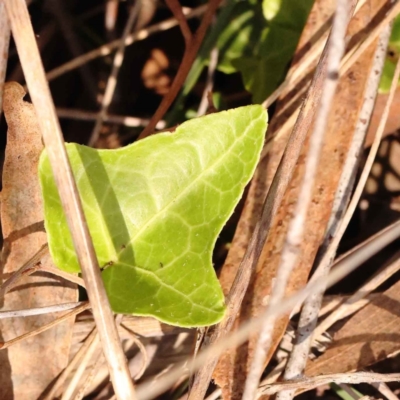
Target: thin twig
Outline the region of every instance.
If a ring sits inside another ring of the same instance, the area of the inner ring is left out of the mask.
[[[348,199],[358,163],[359,156],[366,133],[367,128],[369,125],[366,121],[370,120],[375,102],[380,76],[376,71],[382,71],[386,55],[386,50],[391,30],[389,26],[388,28],[382,32],[374,57],[374,60],[367,84],[367,89],[364,96],[364,102],[360,114],[353,138],[353,142],[349,150],[337,191],[338,202],[335,199],[335,204],[332,210],[332,214],[335,219],[339,216],[342,217],[344,212],[341,208],[348,203]],[[305,367],[307,361],[312,339],[312,334],[316,325],[320,308],[322,302],[323,292],[312,294],[306,301],[301,312],[295,343],[289,358],[283,379],[289,380],[299,377],[302,373]],[[286,399],[292,399],[295,393],[294,391],[282,391],[277,395],[277,399],[281,400]],[[335,236],[339,221],[334,221],[326,236],[330,242],[330,237]],[[325,264],[323,268],[319,268],[317,272],[319,277],[326,276],[329,272],[331,264]]]
[[[19,342],[27,339],[37,335],[55,326],[64,321],[65,321],[90,308],[92,306],[86,302],[85,303],[60,317],[49,323],[44,325],[36,330],[28,332],[15,338],[5,342],[0,343],[0,350],[3,350]]]
[[[77,365],[80,361],[84,354],[86,354],[89,348],[97,335],[97,331],[95,327],[94,327],[78,351],[68,365],[62,372],[59,376],[49,392],[46,396],[44,400],[52,400],[55,398],[58,391],[63,385],[71,372]]]
[[[86,285],[83,279],[77,276],[57,268],[53,267],[49,265],[45,266],[46,265],[39,265],[37,269],[32,272],[47,272],[60,277],[67,281],[74,283],[86,289]]]
[[[20,280],[24,276],[36,272],[40,268],[39,264],[41,259],[44,255],[48,253],[48,244],[46,243],[21,267],[16,271],[1,285],[0,290],[0,297],[4,296],[7,292],[11,290]]]
[[[177,0],[166,0],[166,3],[170,9],[177,21],[178,21],[181,32],[185,42],[185,47],[186,47],[190,46],[192,38],[192,33],[189,27],[181,6]]]
[[[109,107],[112,101],[117,83],[118,75],[124,59],[126,45],[125,44],[126,39],[132,31],[136,21],[140,12],[141,2],[137,0],[131,8],[128,19],[124,28],[120,44],[114,57],[111,73],[107,81],[105,92],[102,101],[101,108],[99,113],[88,143],[89,146],[93,146],[98,140],[103,123]]]
[[[46,78],[50,81],[62,75],[79,67],[84,64],[97,58],[106,56],[112,53],[115,49],[119,47],[121,43],[121,39],[118,39],[100,47],[55,68],[46,74]],[[152,35],[172,28],[178,25],[176,18],[171,18],[146,28],[142,29],[135,33],[129,34],[124,43],[125,46],[129,46],[138,41],[143,40]],[[188,11],[183,10],[184,13],[187,19],[191,18],[195,18],[203,14],[207,8],[206,4],[195,9]]]
[[[4,4],[0,2],[0,117],[2,112],[3,94],[4,85],[6,74],[8,58],[8,54],[10,37],[11,32],[9,23],[6,11],[5,12]]]
[[[139,139],[145,138],[154,132],[155,127],[159,120],[161,120],[176,97],[184,82],[197,55],[199,49],[202,43],[207,30],[219,5],[222,0],[210,0],[206,11],[202,19],[200,26],[192,38],[189,45],[185,48],[185,52],[176,75],[168,92],[164,97],[149,123],[139,136]]]
[[[65,118],[77,120],[90,121],[96,121],[99,117],[99,112],[93,112],[76,109],[64,108],[57,108],[56,110],[59,118]],[[116,124],[120,124],[127,127],[143,127],[147,125],[150,120],[148,119],[134,117],[109,114],[104,115],[104,122],[108,122]],[[165,121],[160,120],[157,125],[155,129],[164,129],[166,125]]]
[[[84,304],[88,302],[75,302],[73,303],[63,303],[61,304],[42,307],[28,309],[20,310],[4,311],[0,311],[0,319],[14,318],[19,317],[25,317],[45,314],[57,312],[62,312],[77,308]]]
[[[87,347],[85,352],[80,360],[79,365],[74,374],[72,378],[69,382],[67,387],[64,391],[61,400],[69,400],[73,398],[77,387],[83,376],[87,368],[88,363],[90,362],[95,353],[95,352],[99,350],[99,345],[100,341],[99,339],[99,335],[96,334],[93,339]]]
[[[323,86],[321,99],[310,141],[300,192],[294,211],[294,215],[289,225],[287,236],[284,243],[280,262],[269,300],[268,307],[275,307],[284,297],[288,280],[298,259],[299,250],[302,244],[305,221],[312,197],[312,193],[324,138],[332,104],[338,83],[340,63],[345,50],[345,39],[347,27],[349,21],[350,3],[346,0],[338,0],[331,33],[327,43],[327,74]],[[254,399],[265,364],[265,360],[270,348],[276,319],[267,319],[264,323],[258,339],[253,358],[244,389],[243,399]]]
[[[384,374],[368,372],[357,372],[353,373],[335,374],[306,377],[292,381],[282,382],[267,385],[262,394],[271,395],[277,393],[283,390],[294,389],[310,390],[322,385],[325,385],[331,383],[339,383],[356,384],[363,383],[386,382],[395,382],[400,381],[400,374],[396,373],[388,374]]]
[[[128,347],[129,348],[133,344],[135,344],[139,349],[140,353],[141,353],[143,358],[142,362],[142,366],[134,378],[136,380],[140,379],[144,373],[147,367],[148,363],[148,357],[146,349],[142,342],[139,339],[133,331],[132,331],[127,327],[121,323],[120,325],[122,329],[130,335],[130,339],[131,343]]]
[[[85,218],[74,178],[66,151],[60,126],[58,121],[38,49],[25,0],[3,0],[11,25],[13,35],[26,80],[36,112],[52,170],[78,258],[81,267],[94,317],[110,372],[111,379],[116,393],[119,400],[135,398],[133,385],[108,300],[100,274],[100,270]]]
[[[209,67],[208,65],[207,77],[205,86],[199,106],[197,116],[202,116],[207,112],[207,108],[210,106],[208,96],[212,92],[214,77],[218,62],[218,58],[219,52],[217,47],[215,47],[210,54]]]

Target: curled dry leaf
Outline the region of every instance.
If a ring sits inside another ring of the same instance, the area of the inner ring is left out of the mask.
[[[334,198],[339,180],[362,104],[365,87],[370,71],[376,46],[376,41],[370,47],[347,72],[341,79],[336,93],[323,147],[311,205],[308,212],[304,234],[307,239],[300,250],[297,264],[291,276],[286,291],[287,296],[300,289],[306,283],[318,249],[322,243],[331,212]],[[282,96],[270,125],[269,136],[275,136],[271,143],[270,150],[261,161],[252,182],[246,204],[227,259],[222,271],[220,278],[224,291],[228,291],[262,206],[265,197],[284,150],[290,129],[285,129],[283,134],[277,134],[292,112],[301,105],[304,86],[304,80],[295,88],[291,88]],[[281,250],[297,198],[304,171],[305,159],[308,146],[305,142],[295,172],[290,182],[280,209],[275,217],[260,260],[257,271],[244,299],[239,320],[244,321],[259,315],[268,300],[273,279],[280,261]],[[253,356],[253,351],[257,338],[255,334],[248,343],[222,357],[214,373],[215,382],[223,389],[223,399],[241,399],[244,382]],[[335,2],[316,0],[299,44],[292,69],[297,68],[305,54],[322,33],[334,10]],[[361,9],[351,21],[348,32],[349,38],[354,37],[369,25],[385,2],[380,0],[371,0]],[[266,362],[270,360],[284,333],[289,319],[287,315],[278,320],[275,326],[272,346]],[[311,73],[315,65],[306,71],[304,76]]]
[[[23,101],[24,89],[18,84],[13,82],[5,84],[4,99],[4,111],[8,127],[7,143],[2,181],[3,187],[1,195],[1,221],[4,240],[2,255],[2,278],[7,277],[18,269],[38,251],[47,240],[44,231],[42,201],[37,173],[39,157],[43,148],[40,131],[34,108],[31,104]],[[73,321],[67,321],[43,333],[0,352],[0,377],[1,397],[5,399],[37,399],[66,365],[69,353]],[[24,309],[77,301],[77,292],[76,287],[57,277],[43,273],[39,276],[28,276],[23,278],[17,286],[2,299],[2,310]],[[14,318],[0,322],[0,340],[5,341],[37,328],[53,320],[56,315],[45,315],[25,318]],[[51,265],[50,255],[46,255],[41,260],[42,265]]]

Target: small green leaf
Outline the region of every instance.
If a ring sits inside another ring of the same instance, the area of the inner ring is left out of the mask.
[[[248,106],[195,119],[180,125],[174,133],[161,133],[117,150],[98,150],[75,144],[68,144],[67,149],[100,266],[105,268],[102,275],[112,308],[115,312],[155,317],[164,322],[180,326],[202,326],[217,323],[223,316],[225,308],[223,294],[210,260],[217,236],[233,211],[254,171],[262,147],[267,121],[266,111],[260,106]],[[74,272],[81,271],[79,266],[46,153],[41,156],[39,171],[44,201],[45,223],[51,254],[56,265],[63,270]]]

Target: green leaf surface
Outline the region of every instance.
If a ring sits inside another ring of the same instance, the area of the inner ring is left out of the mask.
[[[299,39],[314,1],[312,0],[263,0],[262,7],[263,15],[268,17],[267,26],[258,37],[259,43],[253,45],[253,54],[249,55],[247,51],[242,56],[232,60],[231,63],[237,70],[241,72],[245,88],[252,93],[254,103],[262,103],[284,79],[289,64],[293,56]],[[259,18],[259,11],[253,18]],[[255,19],[249,23],[255,25]]]
[[[387,55],[382,73],[379,88],[379,92],[382,94],[388,93],[390,90],[391,83],[393,79],[397,60],[400,55],[400,15],[394,19],[392,29],[391,35],[389,41]]]
[[[232,213],[255,169],[263,143],[267,122],[267,112],[260,106],[248,106],[191,120],[179,126],[174,133],[160,133],[121,149],[111,150],[99,150],[75,144],[67,144],[67,149],[100,266],[104,268],[102,275],[112,308],[114,312],[155,317],[164,322],[180,326],[202,326],[214,324],[221,320],[225,310],[223,294],[211,262],[212,253],[218,234]],[[44,201],[45,223],[51,254],[56,265],[65,271],[78,272],[80,268],[73,246],[46,152],[40,159],[39,171]]]

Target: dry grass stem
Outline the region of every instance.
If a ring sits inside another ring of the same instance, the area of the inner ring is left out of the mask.
[[[0,117],[2,112],[3,94],[4,85],[7,67],[10,36],[11,31],[6,11],[5,10],[4,4],[0,2]]]
[[[109,78],[108,78],[104,95],[102,99],[101,108],[99,113],[88,143],[89,146],[93,146],[98,140],[103,123],[109,107],[112,101],[117,83],[118,75],[124,59],[126,44],[125,46],[126,39],[132,31],[136,22],[140,12],[141,2],[137,1],[131,7],[128,19],[124,28],[120,43],[114,57],[112,68]]]
[[[373,63],[368,81],[368,85],[364,96],[364,100],[355,131],[352,144],[349,150],[342,175],[339,182],[336,198],[333,206],[331,219],[330,223],[331,227],[326,235],[329,244],[330,237],[336,235],[336,230],[339,223],[338,218],[343,217],[344,207],[348,202],[348,200],[358,164],[359,156],[365,137],[368,124],[364,121],[369,121],[372,114],[381,74],[377,74],[376,71],[382,71],[386,54],[386,50],[390,35],[390,26],[382,32],[379,43],[376,50]],[[284,379],[289,380],[301,376],[306,364],[312,340],[312,334],[316,325],[322,301],[323,291],[319,293],[313,293],[305,302],[300,317],[296,339],[285,370]],[[314,276],[319,277],[326,276],[329,272],[331,263],[321,264]],[[295,393],[294,391],[282,391],[277,396],[280,400],[287,399],[292,399]]]
[[[41,259],[48,251],[48,246],[49,245],[45,244],[20,268],[14,273],[4,282],[2,284],[0,288],[0,297],[4,296],[7,292],[17,285],[21,278],[26,275],[36,272],[40,268],[39,264]]]
[[[184,14],[181,6],[177,0],[166,0],[166,3],[171,11],[178,22],[181,32],[185,42],[185,46],[189,46],[191,42],[192,38],[192,33],[188,25],[187,20]]]
[[[345,38],[348,24],[356,3],[352,5],[346,0],[338,0],[331,33],[327,43],[327,73],[323,84],[320,104],[311,136],[305,167],[305,170],[297,203],[294,210],[294,215],[290,223],[282,251],[281,259],[276,278],[273,285],[268,305],[269,308],[274,308],[284,297],[287,283],[298,258],[298,253],[304,239],[303,234],[306,216],[311,202],[313,187],[328,120],[334,96],[338,83],[340,63],[345,50]],[[265,364],[265,360],[270,348],[275,320],[270,318],[265,320],[260,333],[244,389],[243,399],[254,399]]]
[[[69,375],[75,368],[82,358],[86,353],[97,335],[97,331],[94,327],[78,351],[68,365],[62,372],[59,376],[49,392],[43,400],[53,400],[56,396],[57,393],[61,388],[63,386]]]
[[[69,162],[59,124],[41,60],[26,3],[24,0],[4,0],[12,31],[25,77],[36,112],[39,124],[63,207],[65,212],[75,248],[82,270],[93,312],[114,387],[119,400],[135,398],[134,389],[108,300],[100,274],[99,266],[85,219],[81,203]]]
[[[197,116],[201,116],[207,113],[207,109],[209,106],[208,95],[212,92],[214,77],[218,62],[218,58],[219,52],[218,48],[214,48],[210,54],[210,58],[207,73],[207,77],[201,100],[197,112]]]
[[[92,359],[96,352],[99,352],[99,348],[100,340],[98,334],[94,334],[94,337],[86,348],[86,350],[82,357],[80,358],[80,362],[72,378],[64,391],[62,395],[61,400],[69,400],[73,399],[77,388],[86,370],[89,363]]]
[[[376,40],[384,28],[386,28],[395,17],[399,14],[400,10],[400,1],[395,1],[382,19],[374,28],[368,35],[349,51],[343,59],[342,64],[340,71],[341,75],[345,74],[351,66],[359,57],[371,44],[372,42]]]
[[[56,110],[59,118],[62,118],[87,121],[96,121],[99,116],[99,112],[93,112],[75,109],[57,108]],[[122,125],[128,127],[141,127],[145,126],[149,123],[149,119],[140,118],[128,116],[122,116],[118,115],[106,114],[104,117],[103,121]],[[156,125],[156,129],[164,129],[166,125],[165,121],[158,121],[160,122]]]
[[[299,389],[304,390],[310,390],[320,386],[332,383],[340,383],[355,384],[364,383],[387,382],[395,382],[400,381],[400,374],[396,373],[390,374],[383,374],[367,372],[356,372],[354,373],[338,374],[324,375],[312,377],[306,377],[291,381],[281,383],[281,382],[268,385],[263,389],[263,394],[270,395],[277,393],[283,390],[295,390]]]
[[[6,342],[0,343],[0,350],[3,350],[19,342],[27,339],[37,335],[45,331],[70,318],[75,316],[80,313],[90,308],[92,306],[88,303],[85,303],[51,322],[35,330],[22,335],[15,338]]]
[[[39,265],[38,268],[33,271],[34,272],[47,272],[60,277],[67,281],[74,283],[86,289],[86,285],[83,279],[71,273],[66,272],[59,269],[55,267],[49,266],[45,266]]]
[[[126,346],[129,347],[134,344],[138,347],[143,359],[142,360],[142,364],[141,368],[137,374],[134,378],[136,380],[140,379],[144,373],[147,367],[148,363],[148,357],[147,352],[145,347],[138,337],[136,336],[135,332],[133,332],[122,323],[120,325],[123,330],[129,334],[130,338],[130,345]]]
[[[80,67],[86,63],[99,57],[103,57],[110,54],[121,45],[121,39],[118,39],[89,52],[66,63],[50,71],[46,74],[46,78],[50,81],[70,71]],[[143,40],[156,33],[170,29],[178,25],[178,21],[174,18],[171,18],[146,28],[142,29],[135,33],[129,34],[123,45],[128,46],[138,41]],[[182,9],[187,19],[194,18],[203,15],[207,8],[207,4],[192,10]]]
[[[77,308],[84,304],[87,304],[87,302],[76,302],[74,303],[65,303],[51,306],[34,308],[22,310],[4,311],[0,311],[0,319],[12,318],[19,317],[25,317],[37,315],[41,315],[49,313],[62,312]]]

